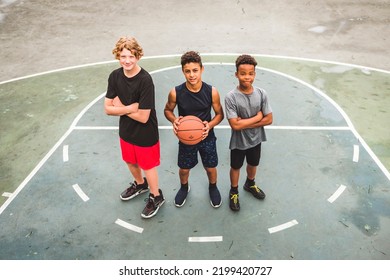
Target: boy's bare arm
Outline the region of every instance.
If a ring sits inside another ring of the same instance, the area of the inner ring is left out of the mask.
[[[171,122],[173,125],[173,129],[175,133],[177,133],[178,123],[178,122],[181,117],[176,117],[174,113],[174,110],[177,104],[176,103],[176,92],[174,88],[169,92],[168,97],[168,99],[164,109],[164,114],[167,120]]]
[[[215,114],[213,118],[209,123],[208,121],[209,128],[211,129],[217,125],[223,120],[224,116],[223,108],[220,101],[220,97],[219,93],[216,88],[213,87],[212,90],[212,107],[213,109]]]
[[[207,137],[210,130],[211,129],[217,125],[223,120],[224,116],[223,108],[220,101],[220,97],[219,93],[216,88],[212,87],[212,107],[214,111],[214,117],[209,121],[211,122],[205,121],[203,121],[204,125],[205,125],[203,135],[203,140]]]
[[[266,115],[260,120],[260,121],[253,124],[254,125],[249,126],[249,128],[253,128],[260,127],[264,126],[271,125],[273,121],[273,115],[274,114],[270,113]]]
[[[263,115],[261,111],[259,111],[256,115],[250,118],[247,118],[243,119],[239,117],[237,118],[232,118],[228,120],[230,125],[231,126],[233,130],[239,130],[256,127],[255,125],[260,122],[263,118]]]
[[[113,99],[105,98],[104,104],[104,108],[105,112],[107,115],[118,116],[126,115],[137,112],[138,110],[138,103],[134,103],[130,105],[126,106],[122,104],[118,97],[116,97]]]
[[[174,114],[174,110],[176,106],[176,93],[174,89],[173,89],[169,92],[168,97],[168,99],[164,109],[164,114],[168,121],[169,120],[172,124],[176,118],[176,117]]]
[[[105,101],[104,105],[106,113],[109,115],[119,116],[126,115],[131,118],[137,121],[142,123],[146,123],[148,121],[150,114],[151,109],[139,109],[139,103],[133,103],[130,105],[126,105],[128,106],[123,105],[118,97],[113,98],[115,99],[110,99],[106,98]]]

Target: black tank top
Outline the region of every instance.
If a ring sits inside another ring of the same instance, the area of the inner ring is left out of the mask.
[[[176,93],[176,104],[177,102],[179,116],[183,116],[192,115],[196,116],[203,121],[211,121],[212,117],[211,115],[212,103],[212,86],[202,81],[202,86],[199,92],[190,92],[184,83],[175,87]],[[215,138],[214,131],[215,130],[211,129],[208,136],[205,140]]]

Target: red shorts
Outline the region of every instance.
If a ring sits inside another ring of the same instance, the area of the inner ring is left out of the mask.
[[[123,159],[126,163],[137,164],[142,170],[147,170],[160,165],[160,142],[158,141],[155,145],[147,147],[138,146],[127,142],[120,138],[120,143],[122,154]]]

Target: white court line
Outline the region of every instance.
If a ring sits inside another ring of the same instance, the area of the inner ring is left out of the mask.
[[[118,219],[114,222],[117,224],[120,226],[121,226],[127,229],[138,233],[142,233],[144,229],[140,227],[138,227],[129,223],[126,222],[120,219]]]
[[[329,96],[311,84],[287,74],[274,70],[267,68],[257,67],[257,68],[295,81],[313,90],[317,94],[326,100],[336,108],[336,109],[342,116],[348,125],[348,129],[351,131],[371,157],[387,178],[390,180],[390,173],[387,169],[371,149],[365,141],[359,134],[355,128],[352,122],[348,116],[338,103],[337,103]],[[169,67],[163,68],[150,72],[151,75],[157,73],[169,70],[170,69],[180,68],[180,66],[173,66]],[[234,63],[216,63],[205,63],[208,65],[234,65]],[[317,60],[312,60],[315,61],[327,63],[332,63],[340,65],[347,65],[347,64]],[[349,65],[356,68],[371,69],[367,67],[363,67],[356,65]],[[390,71],[385,71],[378,69],[372,69],[370,70],[381,71],[385,73],[390,73]],[[270,126],[265,129],[277,129],[276,126]],[[343,126],[335,129],[346,130]],[[294,126],[286,126],[286,128],[294,128]],[[274,57],[287,58],[289,57],[278,56]],[[263,55],[257,54],[254,56],[261,56]],[[211,55],[210,53],[206,55]],[[224,55],[229,55],[228,53]],[[297,59],[296,57],[292,59]],[[312,129],[313,127],[309,128]]]
[[[341,185],[332,196],[328,198],[328,200],[331,204],[332,203],[343,193],[346,188],[346,186],[342,185]]]
[[[4,197],[11,197],[12,193],[6,192],[5,192],[1,195]]]
[[[350,127],[342,126],[338,127],[321,126],[280,126],[273,125],[264,127],[267,131],[268,129],[273,130],[304,130],[323,131],[327,130],[338,131],[351,131]],[[78,130],[118,130],[118,126],[77,126],[73,129]],[[229,129],[232,128],[228,125],[218,125],[213,128],[220,129]],[[172,129],[172,126],[158,126],[159,129],[163,130]]]
[[[223,236],[210,236],[208,237],[190,237],[188,238],[188,242],[222,242],[223,240]]]
[[[78,184],[75,184],[72,186],[73,188],[83,201],[85,202],[89,200],[89,198],[82,190]]]
[[[353,160],[353,162],[358,162],[359,160],[359,145],[354,145]]]
[[[119,129],[118,126],[77,126],[73,129],[78,130],[117,130]]]
[[[328,60],[323,60],[291,56],[277,55],[257,54],[252,54],[253,56],[262,57],[282,59],[307,61],[311,62],[320,63],[333,64],[347,66],[364,70],[370,70],[390,74],[390,71],[387,70],[360,65],[340,62]],[[116,60],[111,60],[107,61],[104,61],[85,64],[61,68],[53,70],[38,73],[24,76],[0,82],[0,85],[21,80],[54,73],[65,71],[72,70],[94,66],[101,65],[116,63],[119,62]],[[181,57],[182,54],[170,54],[166,55],[162,55],[148,56],[142,57],[142,60],[165,58]],[[201,53],[200,56],[232,56],[236,57],[242,53]],[[211,64],[210,62],[202,64]]]
[[[63,148],[63,162],[68,162],[69,160],[69,155],[68,150],[69,152],[69,147],[68,145],[64,145]]]
[[[106,95],[103,93],[98,96],[83,109],[74,120],[68,130],[64,134],[57,142],[41,160],[29,174],[18,187],[11,196],[6,200],[4,204],[1,205],[0,210],[0,216],[3,212],[13,200],[35,175],[59,147],[65,140],[73,131],[75,126],[85,113],[96,103]]]
[[[270,228],[268,230],[270,234],[280,231],[284,230],[293,226],[297,225],[299,223],[295,220],[293,220],[286,223],[282,224],[281,225]]]
[[[71,133],[75,130],[77,124],[83,116],[91,107],[105,96],[106,92],[105,92],[98,96],[84,108],[74,120],[70,127],[54,146],[50,150],[38,164],[29,174],[18,187],[12,195],[0,206],[0,216],[8,206],[19,193],[35,175],[51,156]],[[315,92],[330,102],[340,113],[343,116],[352,132],[359,141],[360,143],[369,154],[374,161],[382,171],[386,177],[390,180],[390,173],[355,129],[350,119],[341,107],[332,99],[313,85],[281,72],[265,68],[258,68],[293,80],[312,89]],[[88,66],[103,64],[106,62],[101,63],[97,63],[66,68],[59,69],[27,76],[6,81],[0,82],[0,85],[11,82],[34,77],[41,75],[54,73],[67,70],[76,69]],[[169,67],[163,68],[150,72],[151,75],[155,73],[166,71]],[[343,65],[342,63],[317,60],[312,60],[314,61],[338,64]],[[218,65],[235,65],[232,63],[212,63]],[[378,69],[371,69],[377,71],[381,71],[385,73],[390,73],[389,71],[385,71]],[[156,56],[149,58],[169,57],[171,56]],[[362,66],[355,65],[350,65],[359,68]],[[281,58],[287,58],[289,57],[275,56]],[[110,61],[106,63],[112,63],[115,61]],[[258,54],[257,54],[254,56],[263,56]],[[363,69],[369,69],[371,68],[365,67]],[[176,57],[181,55],[172,55]],[[230,54],[222,54],[226,56]],[[211,53],[206,55],[212,55]],[[295,58],[290,58],[291,59],[297,59]]]

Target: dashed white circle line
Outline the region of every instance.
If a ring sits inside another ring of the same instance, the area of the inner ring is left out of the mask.
[[[298,221],[296,220],[292,220],[290,221],[285,223],[271,228],[268,228],[268,230],[270,234],[281,231],[294,226],[298,224]]]
[[[190,237],[188,238],[188,242],[222,242],[223,240],[223,236],[209,236],[207,237]]]
[[[331,197],[328,198],[328,202],[332,203],[343,193],[346,188],[346,186],[344,185],[340,185],[340,186]]]
[[[360,152],[359,147],[359,145],[354,145],[353,160],[353,162],[358,162],[359,160],[359,150]]]
[[[133,225],[124,221],[120,219],[118,219],[115,221],[115,225],[116,224],[127,229],[138,233],[142,233],[144,229],[140,227]]]
[[[63,162],[68,162],[69,160],[69,147],[68,145],[64,145],[63,148]]]
[[[75,184],[72,186],[73,188],[83,201],[85,202],[89,200],[89,198],[83,191],[78,184]]]
[[[11,197],[12,193],[6,192],[5,192],[1,195],[4,197]]]

